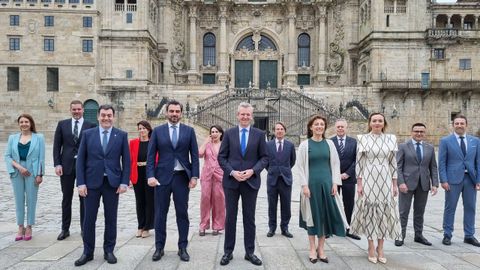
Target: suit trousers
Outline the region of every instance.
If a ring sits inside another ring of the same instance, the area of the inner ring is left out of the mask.
[[[166,238],[166,223],[170,204],[170,200],[172,193],[176,214],[176,221],[179,235],[178,246],[179,249],[187,248],[188,242],[189,222],[188,211],[189,189],[188,185],[189,181],[187,174],[183,171],[174,172],[172,181],[167,185],[156,186],[154,199],[155,203],[155,245],[156,249],[164,249]]]
[[[445,192],[445,202],[444,209],[443,224],[444,236],[451,238],[454,228],[454,220],[456,207],[461,193],[462,194],[462,198],[464,210],[463,220],[464,232],[464,236],[467,238],[473,237],[475,233],[475,216],[476,208],[475,210],[477,192],[473,183],[473,182],[468,174],[465,174],[462,182],[458,184],[449,184],[450,190]]]
[[[226,203],[226,221],[225,232],[224,253],[229,254],[233,252],[236,240],[236,229],[238,209],[238,203],[240,196],[242,200],[242,208],[244,232],[244,242],[245,252],[248,254],[253,254],[255,249],[255,232],[256,228],[255,223],[255,214],[257,197],[258,191],[249,186],[247,182],[241,182],[238,188],[234,189],[230,188],[224,188]]]
[[[278,199],[280,196],[280,206],[281,218],[280,227],[281,231],[288,231],[288,227],[291,216],[291,199],[292,187],[286,184],[282,176],[278,177],[276,185],[267,185],[268,205],[268,216],[269,218],[268,223],[270,231],[275,232],[277,225],[277,209]]]
[[[76,175],[75,170],[75,165],[72,170],[72,173],[67,175],[65,174],[60,177],[61,186],[62,194],[62,230],[67,231],[69,230],[71,224],[72,210],[72,202],[74,191]],[[80,207],[79,205],[80,213],[80,226],[82,230],[85,212],[84,207],[84,198],[79,195]]]
[[[342,195],[342,199],[343,201],[345,214],[347,221],[349,225],[351,224],[351,220],[355,203],[356,184],[346,183],[342,183],[342,185],[338,187],[338,193]]]
[[[402,239],[404,239],[406,235],[406,228],[408,223],[408,219],[411,206],[412,199],[414,200],[414,204],[413,208],[414,214],[414,228],[415,236],[421,236],[423,231],[424,217],[425,207],[426,207],[429,191],[424,191],[420,183],[418,183],[416,190],[410,190],[409,189],[407,193],[399,192],[399,210],[400,218],[402,233]]]
[[[88,194],[85,198],[85,218],[83,226],[84,255],[93,255],[95,247],[95,233],[97,216],[101,196],[104,207],[104,213],[105,225],[103,249],[107,253],[113,252],[116,243],[117,231],[117,218],[119,194],[116,193],[117,189],[110,185],[106,176],[103,176],[103,184],[99,188],[93,189],[87,189]]]
[[[14,196],[16,209],[16,213],[17,225],[24,225],[25,215],[25,200],[27,207],[27,225],[35,225],[36,206],[38,194],[39,185],[35,184],[35,178],[31,175],[27,177],[22,176],[19,172],[15,177],[11,177],[11,181],[13,189]],[[20,161],[20,164],[24,167],[26,167],[26,161]]]
[[[145,168],[147,168],[144,166],[138,168],[138,175],[137,184],[133,185],[135,194],[136,204],[136,210],[138,225],[138,230],[151,230],[154,226],[154,188],[149,186],[147,183]]]

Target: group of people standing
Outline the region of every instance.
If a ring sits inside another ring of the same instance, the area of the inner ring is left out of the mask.
[[[117,263],[114,253],[119,195],[126,192],[129,185],[134,187],[138,224],[137,237],[148,237],[151,229],[155,229],[155,250],[151,259],[158,262],[164,255],[167,216],[172,196],[174,202],[179,236],[178,243],[178,255],[183,262],[191,259],[187,251],[190,222],[188,215],[189,193],[201,177],[201,192],[199,236],[204,236],[211,227],[213,236],[225,229],[224,253],[219,263],[226,266],[233,258],[239,202],[241,197],[244,232],[245,259],[258,266],[263,262],[254,254],[256,232],[255,219],[256,203],[263,169],[267,169],[268,219],[268,237],[274,237],[277,226],[277,205],[280,198],[280,229],[283,236],[293,238],[290,230],[292,183],[297,182],[301,184],[299,225],[306,230],[309,242],[309,262],[329,262],[324,249],[325,239],[333,235],[346,236],[358,240],[362,234],[368,239],[368,260],[373,263],[387,263],[382,247],[386,238],[395,239],[395,245],[403,246],[412,199],[414,203],[414,218],[415,242],[432,245],[423,235],[423,217],[429,191],[435,196],[439,182],[446,191],[443,223],[444,235],[443,244],[451,245],[455,209],[461,193],[464,204],[464,242],[476,246],[480,244],[474,236],[476,190],[480,190],[480,140],[467,134],[467,118],[460,114],[453,119],[454,133],[440,140],[438,170],[433,146],[425,142],[426,124],[416,122],[411,129],[412,138],[398,145],[395,135],[385,133],[388,124],[382,113],[372,113],[368,120],[368,133],[358,136],[357,140],[347,135],[347,121],[341,118],[335,122],[336,136],[326,139],[327,119],[319,115],[313,116],[307,124],[308,139],[300,144],[297,157],[294,144],[286,139],[286,126],[280,121],[274,125],[274,140],[265,142],[265,132],[251,126],[254,108],[249,103],[241,102],[236,113],[238,125],[225,131],[218,125],[212,126],[203,144],[198,147],[194,128],[180,122],[183,110],[182,104],[173,100],[166,105],[167,123],[154,128],[146,121],[137,122],[138,137],[128,141],[127,133],[114,127],[115,111],[111,105],[100,105],[98,112],[99,127],[83,119],[83,103],[74,99],[70,105],[71,118],[59,122],[55,132],[53,151],[55,173],[60,176],[62,193],[62,228],[57,240],[68,238],[72,214],[71,206],[76,178],[80,203],[80,221],[84,247],[82,256],[75,262],[75,266],[81,266],[92,260],[95,246],[95,226],[100,200],[103,199],[105,222],[104,245],[104,259],[109,263]],[[42,181],[45,170],[45,142],[42,134],[37,133],[33,118],[26,113],[17,118],[21,133],[9,136],[5,159],[14,191],[18,229],[15,241],[32,239],[38,188]],[[199,158],[204,158],[204,166],[200,175]],[[298,179],[293,179],[292,168],[296,165]],[[27,223],[25,228],[25,200],[27,207]]]

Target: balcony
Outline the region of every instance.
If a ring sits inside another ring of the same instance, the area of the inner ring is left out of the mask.
[[[449,43],[453,43],[460,39],[465,40],[480,40],[480,29],[458,29],[436,28],[431,29],[427,29],[426,38],[428,44]]]
[[[115,4],[114,9],[115,11],[120,12],[125,12],[123,11],[132,12],[136,12],[137,10],[137,5],[135,4]]]
[[[381,90],[444,90],[475,90],[480,91],[480,80],[434,80],[430,81],[429,87],[423,88],[420,80],[403,80],[393,81],[387,80],[389,81],[375,81],[371,82],[371,86],[377,87]]]

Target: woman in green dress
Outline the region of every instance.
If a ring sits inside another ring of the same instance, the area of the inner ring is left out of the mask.
[[[342,209],[338,204],[337,186],[341,185],[340,174],[340,161],[335,147],[332,141],[325,138],[325,131],[327,127],[327,122],[325,118],[319,115],[315,115],[307,124],[308,136],[308,140],[302,142],[299,147],[298,164],[297,163],[302,189],[301,195],[300,218],[300,226],[306,230],[309,238],[310,250],[309,256],[310,262],[315,263],[319,260],[328,264],[328,259],[325,254],[324,247],[326,236],[336,235],[339,236],[345,236],[346,228],[345,229],[346,219]],[[316,236],[318,239],[318,248],[316,245]]]

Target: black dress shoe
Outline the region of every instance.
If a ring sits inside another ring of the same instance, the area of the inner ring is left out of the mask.
[[[274,231],[270,230],[269,230],[267,234],[267,237],[273,237],[275,233]]]
[[[449,237],[445,236],[442,241],[443,244],[446,245],[451,245],[451,239]]]
[[[156,249],[152,257],[153,262],[154,261],[157,261],[161,259],[164,255],[164,250],[162,249]]]
[[[74,265],[77,266],[81,266],[94,259],[93,255],[89,255],[83,254],[82,255],[79,259],[75,261]]]
[[[319,259],[320,261],[325,263],[329,263],[328,257],[323,258],[319,257]]]
[[[178,253],[177,253],[181,260],[187,262],[190,260],[190,257],[188,253],[187,254],[187,250],[186,248],[183,248],[179,249]]]
[[[403,245],[404,243],[404,241],[402,240],[395,240],[395,246],[398,246],[399,247]]]
[[[257,266],[262,265],[262,262],[256,255],[252,254],[246,254],[244,258],[252,263],[252,264],[257,265]]]
[[[348,232],[347,231],[346,236],[355,240],[361,240],[361,237],[357,236],[359,235],[352,234]]]
[[[63,240],[70,236],[70,234],[68,230],[62,230],[60,234],[58,235],[57,240]]]
[[[424,245],[430,246],[433,244],[430,242],[425,238],[421,235],[417,235],[419,236],[415,236],[414,241],[415,242],[420,243]]]
[[[104,254],[104,259],[110,264],[115,264],[117,263],[117,259],[113,253],[111,252],[107,252],[105,253]]]
[[[286,237],[289,238],[293,238],[293,235],[287,230],[283,230],[281,234]]]
[[[464,243],[470,244],[477,247],[480,247],[480,242],[474,237],[470,237],[468,238],[464,238]]]
[[[227,254],[224,254],[221,259],[220,264],[221,266],[225,265],[229,264],[229,263],[233,258],[233,254],[231,253]]]

